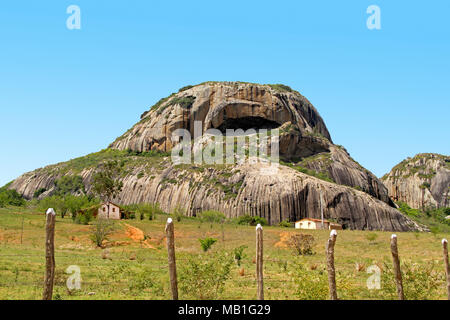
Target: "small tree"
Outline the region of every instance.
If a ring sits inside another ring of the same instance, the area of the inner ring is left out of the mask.
[[[123,169],[119,162],[115,160],[111,160],[113,161],[108,161],[100,165],[97,172],[93,175],[93,191],[100,199],[108,204],[108,213],[109,211],[109,203],[118,197],[123,187],[123,183],[120,179]]]
[[[244,245],[243,245],[234,249],[234,258],[238,266],[242,265],[241,264],[242,259],[245,257],[244,250],[248,247]]]
[[[207,252],[212,246],[214,244],[217,242],[217,239],[215,239],[207,237],[208,238],[200,239],[199,240],[199,241],[204,252]]]
[[[112,221],[108,219],[100,218],[94,223],[94,228],[91,235],[91,240],[99,247],[103,246],[102,245],[104,240],[107,240],[109,235],[114,231],[114,225]]]
[[[290,236],[289,241],[289,245],[294,252],[299,255],[311,255],[314,253],[312,249],[315,242],[315,240],[313,236],[308,234],[304,234],[300,233],[301,234],[295,234]]]

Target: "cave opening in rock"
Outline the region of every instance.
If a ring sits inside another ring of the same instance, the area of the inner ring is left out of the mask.
[[[227,129],[232,129],[234,130],[241,129],[245,131],[251,129],[253,129],[257,131],[261,129],[265,129],[269,130],[274,129],[280,127],[280,124],[274,121],[260,117],[248,116],[250,117],[233,118],[229,118],[224,120],[221,125],[215,128],[219,130],[225,135]]]

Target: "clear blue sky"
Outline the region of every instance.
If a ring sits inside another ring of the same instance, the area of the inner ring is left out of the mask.
[[[290,1],[89,1],[85,0],[57,1],[4,1],[0,6],[0,111],[1,127],[0,186],[27,171],[100,150],[138,121],[140,114],[162,97],[186,85],[211,80],[243,81],[263,83],[284,83],[301,92],[315,105],[326,122],[335,143],[343,145],[358,162],[379,176],[406,157],[422,152],[449,153],[450,85],[450,5],[449,1]],[[66,7],[76,3],[81,9],[81,30],[67,30],[66,25]],[[381,30],[368,30],[366,26],[366,7],[376,3],[381,9]]]

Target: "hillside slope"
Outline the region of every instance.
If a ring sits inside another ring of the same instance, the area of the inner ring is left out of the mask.
[[[430,153],[417,154],[415,157],[406,159],[392,169],[390,173],[386,174],[382,179],[389,191],[389,195],[396,201],[405,202],[412,208],[419,209],[425,209],[429,207],[446,207],[450,206],[450,157],[448,156]]]

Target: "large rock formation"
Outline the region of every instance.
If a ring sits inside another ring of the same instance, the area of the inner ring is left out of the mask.
[[[396,201],[406,202],[410,207],[417,209],[425,209],[429,207],[446,207],[450,206],[450,156],[429,153],[427,154],[419,154],[412,158],[406,159],[392,169],[390,173],[386,174],[382,179],[389,191],[389,195]]]
[[[32,198],[37,190],[45,191],[39,197],[51,195],[54,190],[56,180],[65,175],[81,175],[89,192],[93,172],[102,161],[109,159],[119,159],[123,161],[126,172],[123,178],[124,187],[119,201],[124,204],[143,202],[159,203],[162,209],[170,211],[178,207],[185,209],[187,215],[194,215],[203,210],[213,209],[223,211],[229,218],[247,214],[256,215],[266,218],[272,225],[284,220],[294,221],[306,217],[319,217],[319,194],[323,197],[325,218],[337,221],[346,228],[408,231],[422,229],[394,208],[385,187],[374,175],[354,161],[343,147],[334,145],[323,120],[308,100],[288,87],[280,85],[262,85],[243,83],[208,82],[197,86],[183,88],[177,93],[163,99],[142,115],[141,120],[105,150],[95,154],[37,170],[19,177],[8,187],[15,189],[27,198]],[[178,143],[171,135],[176,129],[185,128],[195,135],[194,122],[200,121],[202,134],[211,128],[224,132],[228,129],[280,129],[279,144],[282,163],[277,174],[262,174],[269,164],[244,162],[232,165],[174,164],[167,153]]]

